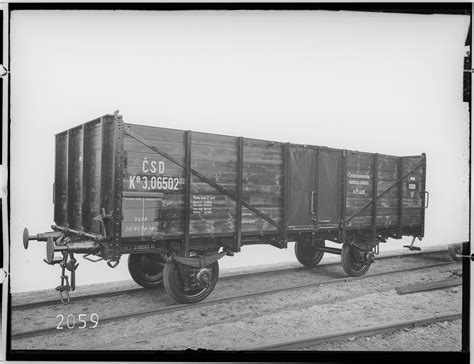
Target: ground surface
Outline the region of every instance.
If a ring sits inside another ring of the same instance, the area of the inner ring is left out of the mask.
[[[381,260],[373,265],[365,278],[353,281],[342,281],[305,288],[280,292],[259,297],[247,298],[164,314],[132,318],[115,322],[100,322],[100,318],[126,310],[130,311],[155,306],[168,306],[174,304],[161,288],[135,296],[79,301],[68,306],[57,305],[36,309],[27,313],[12,312],[12,331],[58,325],[58,315],[98,313],[99,321],[98,327],[79,330],[63,330],[45,336],[13,340],[12,349],[31,349],[144,350],[176,350],[204,348],[218,350],[243,350],[277,341],[292,340],[313,335],[326,334],[372,327],[378,324],[388,324],[461,312],[462,298],[462,286],[403,295],[397,293],[394,287],[453,278],[460,272],[461,264],[449,260],[448,254],[435,254],[430,256],[412,256],[401,259]],[[324,343],[302,350],[372,350],[461,351],[461,324],[458,320],[407,330],[402,330],[369,338],[351,338],[338,342]],[[324,265],[314,269],[220,281],[208,300],[267,290],[277,287],[291,287],[292,285],[331,280],[346,277],[340,265]],[[373,277],[369,275],[385,271],[412,267],[422,264],[435,264],[442,262],[449,263],[443,266]],[[47,297],[52,293],[42,293],[32,297],[25,294],[15,297],[16,303]],[[94,292],[105,287],[88,287],[82,292]],[[134,285],[128,281],[122,288],[129,288]]]
[[[420,347],[424,351],[460,351],[460,345],[462,338],[462,323],[460,319],[454,321],[438,322],[428,326],[397,330],[391,333],[378,335],[370,337],[352,337],[342,341],[334,342],[330,342],[304,348],[304,350],[325,351],[384,351],[388,350],[393,351],[420,351]]]

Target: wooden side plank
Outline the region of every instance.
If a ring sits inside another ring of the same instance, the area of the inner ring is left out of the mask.
[[[68,210],[67,206],[68,202],[67,198],[68,196],[68,155],[69,131],[67,131],[56,135],[55,167],[54,204],[54,220],[57,225],[66,225],[68,218],[67,216]]]
[[[101,231],[99,222],[93,219],[100,214],[101,191],[101,187],[102,149],[102,128],[99,119],[85,124],[84,132],[83,151],[84,156],[83,161],[84,164],[83,179],[84,190],[82,210],[83,214],[83,226],[86,231],[90,231],[100,233]]]
[[[82,221],[82,209],[83,187],[83,125],[70,130],[69,140],[68,163],[68,223],[72,228],[81,230],[83,228]]]

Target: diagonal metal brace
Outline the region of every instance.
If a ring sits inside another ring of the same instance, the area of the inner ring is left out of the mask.
[[[133,131],[131,129],[128,125],[124,129],[124,133],[125,133],[142,144],[155,152],[160,155],[164,157],[181,168],[185,169],[185,166],[172,156],[154,145],[148,144],[144,138]],[[197,171],[191,168],[190,173],[197,177],[208,184],[216,189],[220,192],[236,201],[239,199],[235,194],[211,180]],[[245,201],[241,200],[242,205],[248,209],[253,212],[258,216],[277,228],[281,231],[281,228],[279,223]]]

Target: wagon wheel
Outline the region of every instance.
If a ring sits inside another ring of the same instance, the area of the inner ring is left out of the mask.
[[[461,245],[455,244],[454,245],[450,245],[448,248],[448,252],[451,258],[456,261],[458,261],[461,259],[456,255],[461,255],[462,253]]]
[[[321,260],[323,258],[324,252],[319,250],[315,249],[315,246],[321,247],[325,247],[325,240],[316,240],[314,244],[310,241],[300,240],[295,243],[295,254],[298,261],[303,265],[308,268],[314,268]]]
[[[173,299],[181,303],[196,303],[206,298],[213,290],[218,280],[219,269],[218,260],[202,269],[191,268],[182,265],[175,260],[171,260],[166,263],[164,269],[164,285],[167,292]],[[185,273],[191,283],[188,289],[185,288],[183,277]]]
[[[146,254],[129,254],[128,267],[131,277],[136,283],[145,288],[154,288],[162,285],[163,281],[163,270],[166,262],[166,258],[160,254],[156,253],[150,253]]]
[[[366,253],[349,244],[345,243],[342,248],[341,255],[341,260],[342,266],[345,272],[349,275],[355,277],[363,276],[369,269],[371,264],[363,259],[362,254]]]

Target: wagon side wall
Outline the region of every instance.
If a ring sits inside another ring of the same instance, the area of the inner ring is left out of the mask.
[[[185,234],[186,208],[186,184],[190,183],[189,206],[189,236],[194,237],[213,235],[222,236],[236,235],[239,230],[244,234],[278,231],[275,227],[245,207],[241,207],[241,219],[238,218],[238,199],[246,202],[277,222],[281,222],[282,216],[283,168],[281,144],[253,139],[232,137],[198,132],[189,132],[190,160],[189,167],[212,182],[224,188],[228,193],[224,193],[193,173],[186,179],[186,157],[187,132],[163,128],[127,124],[130,130],[143,138],[145,144],[130,135],[124,134],[123,212],[122,237],[127,238],[138,237],[142,238],[151,237],[162,239],[181,237]],[[153,146],[177,159],[175,163],[149,147]]]
[[[56,135],[54,217],[56,224],[99,234],[108,232],[108,243],[105,248],[107,256],[116,258],[120,251],[131,251],[126,244],[144,243],[142,251],[158,247],[149,242],[184,239],[185,249],[189,249],[189,238],[225,237],[234,239],[233,250],[239,251],[243,236],[256,237],[267,234],[283,240],[287,237],[294,238],[296,233],[314,231],[318,234],[329,229],[336,231],[355,230],[375,235],[377,231],[389,231],[392,237],[414,234],[423,236],[424,220],[426,161],[425,156],[400,157],[320,147],[284,144],[270,141],[130,124],[125,124],[115,115],[107,115]],[[324,182],[334,187],[327,196],[322,193],[321,171],[325,165],[321,160],[327,154],[334,155],[337,161],[329,172],[333,178]],[[327,209],[320,208],[328,202],[332,203]]]

